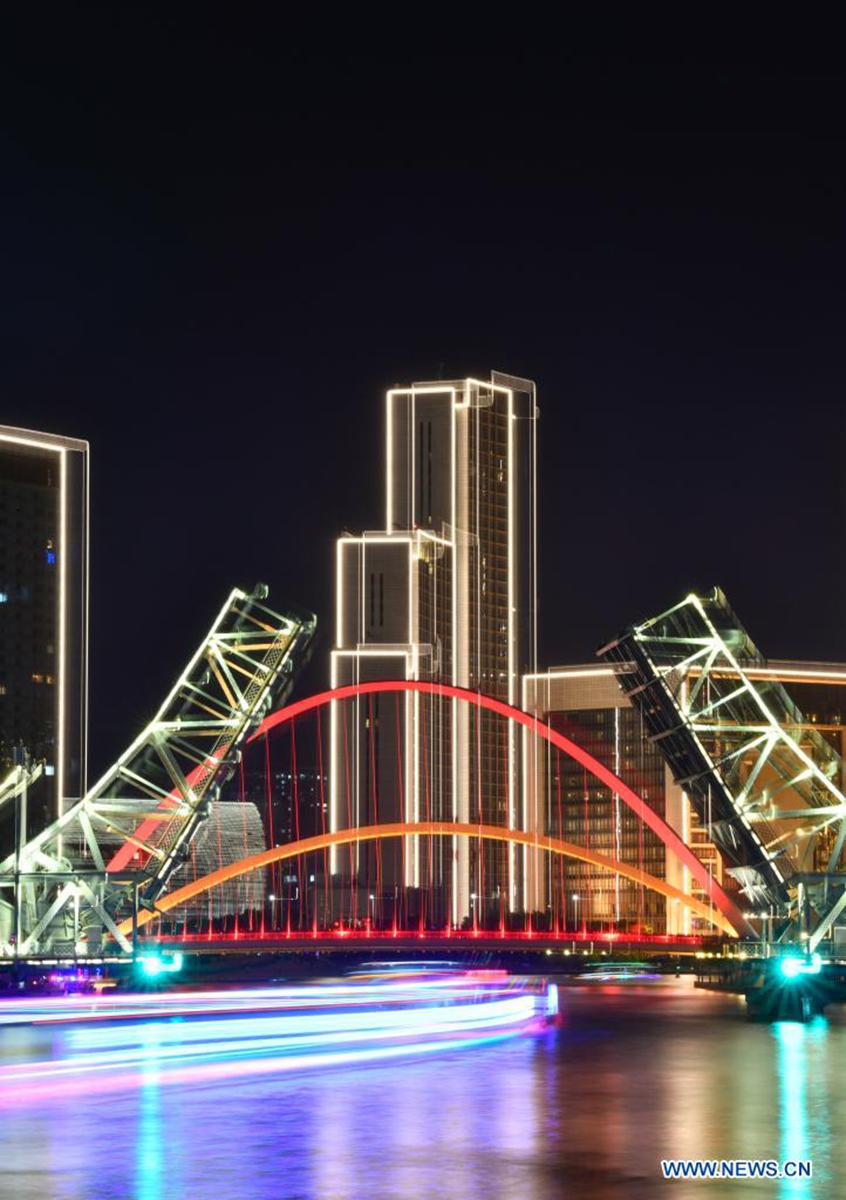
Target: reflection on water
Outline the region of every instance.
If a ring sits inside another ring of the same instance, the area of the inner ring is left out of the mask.
[[[779,1048],[779,1089],[781,1134],[780,1155],[783,1160],[806,1161],[809,1157],[809,1140],[806,1083],[808,1028],[789,1022],[780,1022],[773,1027]],[[797,1180],[784,1180],[782,1186],[784,1195],[791,1196],[804,1184]]]
[[[563,1027],[544,1035],[408,1063],[181,1086],[160,1086],[153,1066],[139,1088],[5,1110],[0,1128],[0,1195],[74,1200],[88,1196],[157,1200],[180,1197],[234,1200],[316,1196],[329,1200],[430,1197],[541,1200],[562,1197],[652,1197],[656,1195],[754,1197],[843,1196],[846,1140],[836,1137],[846,1118],[846,1013],[808,1025],[750,1025],[738,1000],[693,990],[685,980],[652,985],[562,988]],[[814,1181],[662,1182],[658,1162],[665,1157],[813,1159]],[[1,1057],[44,1057],[47,1032],[17,1029],[3,1034]]]
[[[778,1073],[781,1135],[780,1160],[805,1161],[810,1159],[821,1173],[830,1152],[830,1125],[827,1098],[820,1085],[826,1078],[825,1061],[831,1041],[829,1022],[818,1016],[808,1025],[780,1021],[772,1027],[778,1046]],[[810,1194],[807,1180],[786,1179],[781,1182],[781,1195],[787,1198]]]
[[[156,1200],[164,1194],[166,1157],[168,1150],[168,1139],[162,1125],[159,1076],[160,1066],[152,1062],[145,1070],[138,1100],[139,1113],[135,1150],[136,1164],[135,1175],[137,1182],[136,1194],[139,1200]]]

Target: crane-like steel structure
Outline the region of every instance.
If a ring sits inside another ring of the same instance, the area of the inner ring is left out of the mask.
[[[113,939],[112,950],[131,954],[132,942],[118,926],[141,907],[150,909],[185,862],[192,840],[239,759],[241,745],[275,703],[284,703],[296,676],[310,655],[317,619],[309,613],[279,613],[266,606],[267,588],[260,584],[250,593],[234,588],[199,647],[152,720],[92,788],[53,823],[20,845],[0,863],[0,959],[78,958],[102,955],[105,937]]]
[[[781,937],[804,940],[813,952],[846,907],[846,874],[839,868],[846,839],[846,800],[843,763],[834,748],[805,719],[780,682],[767,669],[767,664],[718,587],[705,596],[691,594],[666,612],[631,627],[599,651],[600,657],[614,666],[622,690],[641,715],[649,733],[741,887],[753,912],[772,914]]]

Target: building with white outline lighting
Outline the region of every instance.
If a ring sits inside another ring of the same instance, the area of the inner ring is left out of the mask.
[[[331,685],[392,678],[440,681],[481,691],[519,705],[521,677],[536,663],[536,391],[533,382],[494,372],[490,378],[428,382],[390,389],[386,397],[385,528],[339,539],[336,548],[336,629],[331,661]],[[410,696],[374,698],[333,705],[330,736],[330,827],[405,819],[477,821],[522,829],[517,733],[489,714],[473,714],[459,702]],[[380,899],[403,887],[420,893],[428,917],[454,922],[524,909],[527,898],[524,865],[517,849],[501,843],[479,847],[463,839],[434,848],[415,836],[394,851],[380,851]],[[332,871],[356,873],[370,849],[336,853]],[[435,897],[449,895],[449,912],[435,912]]]
[[[26,750],[32,760],[43,765],[43,774],[30,805],[30,825],[34,828],[60,815],[66,802],[83,794],[86,788],[88,685],[88,541],[89,457],[87,441],[0,425],[0,755],[3,769],[10,767],[15,751]]]

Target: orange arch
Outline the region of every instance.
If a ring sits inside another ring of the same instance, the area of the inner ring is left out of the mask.
[[[364,826],[303,839],[251,855],[208,874],[177,889],[158,901],[155,912],[143,911],[137,914],[137,927],[142,927],[160,915],[176,908],[206,891],[239,876],[277,862],[340,845],[415,835],[424,836],[478,838],[528,846],[582,861],[618,874],[682,904],[695,915],[709,921],[728,935],[735,936],[738,930],[725,915],[637,867],[563,840],[494,826],[443,822],[417,822]],[[133,921],[127,918],[118,928],[125,935],[132,933]]]

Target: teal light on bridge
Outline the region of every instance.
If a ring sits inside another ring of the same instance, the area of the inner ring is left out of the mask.
[[[138,960],[142,973],[150,978],[154,978],[161,975],[178,973],[182,969],[183,963],[183,956],[181,952],[177,952],[170,958],[157,954],[141,955]]]
[[[822,964],[820,953],[815,953],[809,958],[794,956],[785,956],[780,961],[780,969],[783,976],[787,979],[794,979],[803,975],[815,975],[820,973]]]

